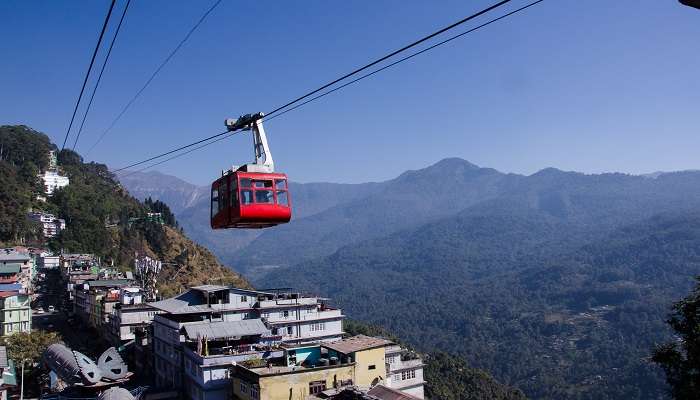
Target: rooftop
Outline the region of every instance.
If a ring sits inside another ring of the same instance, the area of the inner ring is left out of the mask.
[[[197,290],[203,292],[208,292],[206,293],[220,291],[229,290],[229,288],[225,286],[215,285],[202,285],[198,286],[195,286],[190,289],[192,289]]]
[[[28,254],[19,253],[14,251],[2,250],[4,251],[0,251],[0,261],[14,261],[18,260],[27,261],[31,258]]]
[[[372,337],[364,335],[358,335],[335,342],[334,343],[324,344],[325,347],[343,354],[348,354],[356,352],[375,348],[384,347],[394,343],[390,341],[376,337]]]
[[[118,287],[122,286],[131,285],[132,281],[125,279],[112,279],[108,280],[91,280],[84,282],[92,288],[95,287]]]
[[[209,339],[239,338],[243,336],[261,335],[267,333],[268,330],[262,320],[258,319],[249,319],[251,320],[211,322],[206,322],[194,324],[189,324],[184,327],[187,337],[194,340],[198,337],[205,337]]]
[[[6,298],[20,295],[21,294],[17,291],[0,291],[0,298]],[[7,285],[3,285],[1,286],[5,286]]]
[[[418,397],[413,396],[391,388],[385,386],[380,384],[373,387],[367,393],[372,396],[374,396],[382,400],[411,400],[418,399]]]
[[[21,265],[19,264],[18,264],[13,263],[2,266],[0,266],[0,274],[14,274],[19,273],[21,269]]]

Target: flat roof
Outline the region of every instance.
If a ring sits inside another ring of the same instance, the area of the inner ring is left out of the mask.
[[[215,339],[234,338],[244,336],[261,335],[268,332],[268,331],[261,319],[252,319],[248,320],[211,322],[206,322],[194,324],[187,324],[184,328],[187,335],[190,339],[201,337],[205,337],[209,339]]]
[[[363,335],[358,335],[335,342],[326,344],[322,346],[343,354],[348,354],[359,351],[382,347],[392,344],[394,343],[385,339]]]
[[[0,274],[4,274],[19,273],[21,269],[21,264],[11,263],[3,266],[0,266]]]
[[[91,287],[116,287],[128,285],[132,284],[131,280],[123,279],[114,279],[110,280],[90,280],[83,282]]]
[[[191,289],[192,289],[204,292],[215,292],[220,291],[229,290],[229,288],[225,286],[216,285],[212,285],[206,284],[208,285],[202,285],[191,287]]]

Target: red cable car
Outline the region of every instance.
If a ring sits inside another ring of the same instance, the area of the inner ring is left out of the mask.
[[[289,194],[287,178],[285,174],[274,172],[274,165],[262,124],[263,113],[258,113],[253,115],[247,114],[235,120],[226,120],[226,125],[229,131],[244,130],[252,130],[254,143],[255,157],[255,163],[245,165],[222,172],[222,177],[212,183],[211,192],[211,228],[216,229],[241,228],[265,228],[289,222],[291,218],[291,199]]]

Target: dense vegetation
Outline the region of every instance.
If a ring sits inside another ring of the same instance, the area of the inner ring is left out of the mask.
[[[470,365],[490,371],[498,380],[522,389],[531,398],[615,399],[620,398],[664,398],[666,390],[661,371],[647,360],[655,343],[668,340],[670,333],[662,322],[667,309],[679,291],[688,289],[693,275],[700,273],[700,212],[679,211],[650,218],[603,233],[589,229],[515,202],[492,202],[484,207],[378,239],[347,246],[328,257],[277,270],[262,283],[268,285],[291,284],[332,297],[350,316],[382,325],[423,351],[446,351],[460,354]]]
[[[498,383],[488,373],[471,367],[461,358],[442,352],[419,354],[425,363],[424,372],[424,377],[426,381],[425,394],[427,399],[442,400],[458,400],[462,399],[479,400],[518,400],[525,399],[524,394],[520,391]],[[407,348],[411,351],[412,347],[385,329],[374,325],[347,319],[344,323],[344,330],[350,335],[364,334],[364,335],[384,337]]]
[[[39,193],[42,188],[42,183],[38,176],[41,171],[45,170],[49,163],[49,151],[55,149],[48,137],[25,126],[0,126],[0,189],[0,243],[23,242],[27,239],[38,239],[40,231],[38,226],[29,222],[26,212],[38,203],[33,193]]]
[[[43,191],[36,176],[48,166],[48,151],[56,149],[46,136],[23,126],[0,127],[3,158],[2,178],[12,178],[0,193],[1,198],[20,199],[0,205],[0,220],[9,222],[2,225],[2,240],[7,244],[14,244],[38,237],[38,232],[26,227],[27,213],[30,207],[52,213],[66,220],[66,229],[48,243],[54,251],[93,253],[101,257],[105,264],[112,264],[123,269],[131,269],[136,253],[159,259],[166,263],[159,279],[161,295],[174,295],[187,286],[212,282],[233,284],[245,287],[250,286],[242,277],[221,265],[208,250],[191,242],[178,228],[174,215],[162,201],[152,201],[142,204],[127,193],[104,164],[83,162],[79,154],[67,149],[58,152],[58,162],[61,172],[69,177],[70,185],[58,190],[45,201],[37,201],[36,196]],[[149,212],[161,212],[163,222],[147,217]]]
[[[659,346],[655,349],[652,360],[661,365],[664,371],[674,399],[681,400],[697,399],[700,392],[700,275],[696,279],[696,285],[692,293],[673,305],[673,313],[667,322],[672,328],[678,339]]]

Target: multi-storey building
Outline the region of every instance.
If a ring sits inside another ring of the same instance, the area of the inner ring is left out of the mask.
[[[16,283],[20,284],[26,293],[30,293],[32,290],[35,273],[35,262],[26,249],[20,249],[11,248],[0,250],[0,266],[15,265],[20,265],[19,279]]]
[[[325,305],[325,299],[302,295],[298,293],[279,291],[257,291],[213,285],[205,285],[192,288],[177,297],[150,304],[164,313],[154,316],[153,326],[156,379],[157,386],[186,390],[190,397],[193,393],[202,394],[198,398],[217,399],[224,395],[226,383],[215,377],[225,374],[231,362],[244,360],[248,358],[269,358],[281,350],[271,350],[279,344],[298,344],[335,341],[342,338],[342,312]],[[204,356],[191,349],[197,341],[196,331],[213,340],[207,340],[207,346],[221,346],[221,354],[210,353]],[[200,378],[182,372],[187,370],[186,362],[191,363],[195,371],[207,372]],[[206,327],[213,327],[217,333],[203,334]],[[239,332],[230,337],[227,332]],[[259,346],[269,349],[266,354]],[[233,336],[243,338],[238,340],[232,340]]]
[[[38,222],[42,227],[43,236],[46,238],[50,238],[54,237],[62,230],[66,228],[65,220],[57,218],[52,214],[40,212],[31,212],[28,214],[28,218],[33,221]]]
[[[143,330],[151,324],[155,315],[162,312],[143,302],[143,289],[136,287],[121,287],[119,294],[119,302],[114,306],[109,319],[110,327],[110,341],[117,347],[136,339],[138,332]]]
[[[416,355],[397,345],[393,344],[386,347],[386,372],[387,380],[385,385],[389,387],[414,396],[420,398],[424,398],[424,388],[425,382],[423,376],[423,369],[424,365],[421,359]]]
[[[321,395],[325,398],[335,393],[340,393],[343,388],[351,387],[376,393],[385,392],[389,397],[378,397],[396,399],[423,398],[423,391],[412,393],[400,391],[387,385],[387,350],[405,352],[390,341],[380,338],[360,335],[335,342],[309,346],[293,346],[285,347],[283,357],[269,359],[264,363],[240,363],[231,368],[231,392],[234,399],[245,400],[257,400],[261,399],[278,400],[316,398],[310,396]],[[388,356],[393,357],[393,352]]]
[[[44,183],[44,192],[50,197],[55,191],[55,190],[69,185],[69,178],[66,176],[60,175],[57,170],[47,170],[44,174],[40,176]]]
[[[31,332],[31,316],[30,299],[29,295],[13,291],[0,292],[0,323],[2,328],[0,333],[4,336],[13,334],[19,332]]]

